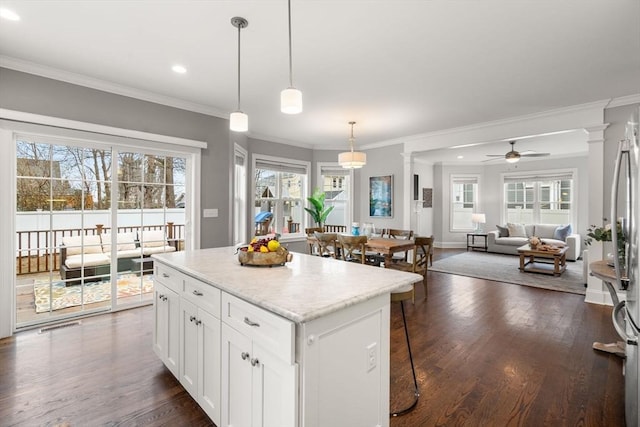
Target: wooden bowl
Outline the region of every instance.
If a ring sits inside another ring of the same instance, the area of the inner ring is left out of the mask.
[[[259,252],[255,251],[251,252],[240,250],[238,252],[238,258],[241,265],[266,266],[283,265],[292,259],[292,255],[286,248],[280,247],[276,252]]]

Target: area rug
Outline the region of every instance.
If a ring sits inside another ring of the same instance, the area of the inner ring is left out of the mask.
[[[504,255],[470,251],[435,261],[428,270],[478,278],[501,282],[528,286],[584,295],[586,292],[582,260],[574,261],[567,261],[567,269],[562,275],[557,276],[535,273],[528,273],[519,271],[519,256],[513,255]]]
[[[102,281],[100,282],[89,282],[85,283],[84,288],[81,284],[65,286],[64,282],[59,282],[53,283],[50,289],[49,282],[33,284],[34,289],[36,313],[46,312],[50,310],[58,310],[70,307],[82,305],[83,300],[85,305],[109,300],[111,299],[111,281]],[[139,275],[133,274],[126,274],[118,277],[117,292],[118,298],[122,298],[132,296],[153,292],[153,282],[152,275],[144,275],[142,281],[142,289]],[[53,297],[50,308],[50,297]]]

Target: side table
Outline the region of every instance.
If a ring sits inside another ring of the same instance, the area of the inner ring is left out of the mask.
[[[467,233],[467,251],[472,250],[479,250],[487,252],[488,248],[487,240],[489,235],[486,233],[480,233],[476,232],[474,233]],[[476,243],[476,238],[477,238],[482,242]]]

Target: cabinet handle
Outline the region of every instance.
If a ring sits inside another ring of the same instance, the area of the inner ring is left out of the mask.
[[[163,294],[159,294],[158,297],[160,300],[164,300],[165,296]]]
[[[197,296],[203,296],[203,293],[201,291],[197,290],[193,290],[192,293]]]
[[[196,320],[195,324],[196,322],[196,325],[200,325],[202,323],[201,320]]]
[[[194,322],[192,321],[196,320],[196,317],[194,316],[190,316],[190,322]]]
[[[247,317],[244,317],[244,323],[250,326],[255,327],[260,327],[260,324],[252,321]]]
[[[259,363],[260,363],[258,358],[254,358],[252,359],[251,360],[251,365],[254,366],[254,367],[259,365]]]
[[[250,355],[250,354],[246,352],[242,352],[241,354],[241,358],[244,360],[245,360],[249,359]]]
[[[166,295],[162,295],[161,298],[163,301],[167,301],[168,297]]]
[[[167,278],[168,278],[171,276],[166,273],[164,273],[163,272],[162,277]]]

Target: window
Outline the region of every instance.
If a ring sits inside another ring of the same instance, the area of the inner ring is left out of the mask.
[[[247,202],[246,198],[247,190],[247,152],[240,147],[236,145],[234,152],[234,192],[233,239],[234,245],[240,245],[247,242],[246,233],[246,228]]]
[[[334,208],[324,223],[335,225],[345,225],[350,224],[351,212],[351,174],[350,170],[342,168],[336,163],[318,163],[319,172],[318,187],[326,193],[325,206],[333,206]]]
[[[573,199],[573,173],[568,172],[558,174],[518,176],[510,176],[504,177],[505,222],[522,223],[565,224],[573,222],[573,207],[575,203]]]
[[[268,231],[284,235],[292,233],[302,233],[307,225],[307,216],[304,207],[308,192],[308,177],[309,163],[291,160],[281,159],[265,156],[254,156],[254,216],[261,212],[271,212],[273,216]]]
[[[451,175],[451,196],[450,227],[451,231],[466,231],[475,230],[475,225],[471,222],[472,213],[477,212],[478,202],[478,187],[479,177],[472,175]]]

